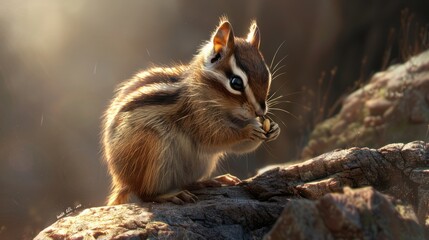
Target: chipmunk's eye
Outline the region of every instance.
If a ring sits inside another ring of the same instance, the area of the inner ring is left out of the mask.
[[[230,84],[231,88],[235,90],[240,91],[240,92],[244,90],[243,80],[238,76],[234,75],[230,78]]]

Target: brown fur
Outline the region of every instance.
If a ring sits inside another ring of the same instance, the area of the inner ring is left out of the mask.
[[[112,190],[108,200],[109,205],[125,203],[130,193],[134,193],[144,200],[152,200],[159,196],[181,188],[186,185],[209,177],[221,156],[228,152],[247,152],[255,150],[265,138],[258,132],[259,124],[256,118],[254,108],[243,95],[235,95],[228,91],[217,78],[209,73],[205,66],[213,54],[203,49],[189,65],[170,68],[155,68],[138,74],[133,78],[121,84],[103,118],[102,142],[106,161],[112,178]],[[215,65],[214,70],[220,72],[231,71],[228,60],[234,54],[238,62],[249,77],[249,85],[253,90],[257,102],[265,102],[269,86],[267,67],[255,43],[251,44],[240,38],[234,40],[222,39],[217,42],[229,45],[217,46],[217,51],[222,54],[220,59]],[[214,36],[234,36],[229,23],[221,22],[222,33]],[[252,113],[252,118],[245,120],[236,118],[234,111],[238,109]],[[225,33],[230,30],[230,34]]]

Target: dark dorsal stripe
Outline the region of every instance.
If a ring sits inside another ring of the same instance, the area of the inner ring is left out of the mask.
[[[154,75],[146,77],[141,81],[146,85],[160,83],[176,83],[181,81],[182,79],[181,77],[176,74],[163,74],[160,76]]]
[[[178,73],[167,74],[163,73],[152,73],[149,75],[142,78],[140,78],[137,76],[125,83],[121,85],[120,90],[121,88],[121,95],[124,96],[131,93],[139,88],[143,86],[146,86],[152,84],[164,83],[168,84],[173,83],[177,83],[183,80],[183,77],[180,76],[180,72],[176,72]]]
[[[133,100],[124,105],[121,109],[121,112],[125,112],[132,111],[138,108],[146,106],[163,105],[167,105],[174,104],[180,99],[181,93],[181,89],[179,89],[173,92],[161,92],[157,91],[152,93],[144,94]]]

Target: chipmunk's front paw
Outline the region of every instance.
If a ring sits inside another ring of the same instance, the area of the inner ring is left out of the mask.
[[[248,138],[253,141],[262,141],[267,139],[266,133],[265,132],[262,128],[262,125],[250,124],[248,124],[244,129],[246,133]]]
[[[274,140],[279,136],[280,132],[280,128],[278,124],[276,122],[272,121],[271,121],[269,130],[266,134],[266,142],[269,142]]]
[[[230,174],[223,174],[225,175],[221,175],[214,178],[213,180],[225,185],[230,186],[234,186],[241,183],[241,180],[237,177]]]

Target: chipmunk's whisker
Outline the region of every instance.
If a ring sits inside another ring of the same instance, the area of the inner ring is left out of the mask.
[[[286,74],[286,72],[282,72],[272,78],[272,82],[273,81],[277,78],[285,74]]]
[[[277,75],[275,74],[279,72],[278,71],[285,67],[287,65],[281,65],[280,67],[272,71],[274,72],[271,73],[273,78],[274,77]]]
[[[273,110],[283,112],[288,114],[298,120],[300,119],[297,117],[297,116],[286,110],[281,108],[271,108],[271,110]]]
[[[287,55],[281,59],[280,60],[273,68],[272,71],[274,71],[279,70],[277,68],[280,63],[285,59],[286,59],[288,55]]]
[[[279,51],[285,42],[284,40],[278,47],[277,50],[276,50],[274,55],[270,64],[270,69],[272,69],[272,66]]]

